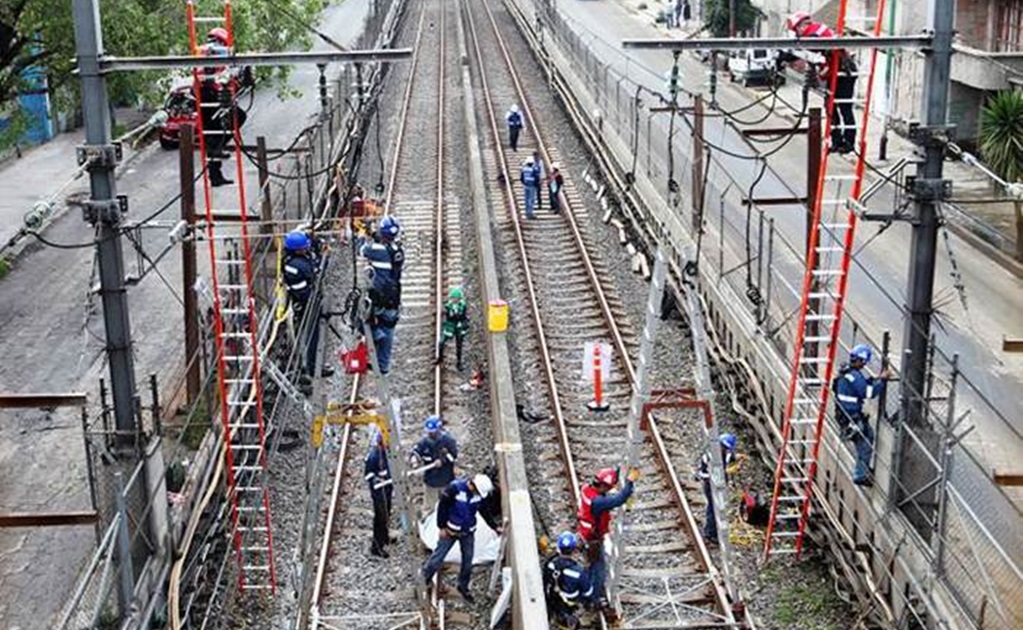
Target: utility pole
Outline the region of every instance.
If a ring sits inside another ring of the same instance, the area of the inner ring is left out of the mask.
[[[914,429],[933,453],[937,450],[938,434],[927,428],[927,401],[924,396],[928,367],[927,360],[933,310],[935,267],[939,223],[938,204],[950,194],[950,181],[943,179],[943,158],[949,130],[947,116],[955,1],[951,0],[930,0],[929,18],[933,39],[931,46],[925,50],[923,93],[922,97],[923,123],[915,130],[914,139],[925,159],[918,165],[916,176],[909,186],[916,206],[913,219],[907,293],[907,312],[903,344],[901,398],[901,422]],[[895,479],[902,483],[889,492],[893,497],[905,496],[923,488],[933,476],[933,468],[911,443],[904,431],[900,431],[893,468]],[[933,489],[919,497],[923,504],[932,503]]]
[[[115,444],[118,450],[130,451],[135,447],[138,428],[135,406],[136,386],[132,353],[131,330],[124,274],[120,228],[122,208],[116,194],[115,168],[119,158],[119,149],[113,144],[106,83],[100,68],[103,46],[97,0],[73,0],[73,10],[77,57],[82,87],[82,106],[86,143],[78,149],[79,163],[88,163],[91,197],[84,205],[84,219],[97,228],[97,249],[106,342],[106,352],[110,373],[115,415]]]
[[[196,247],[194,238],[190,236],[182,241],[183,292],[187,405],[192,405],[199,396],[201,385],[199,350],[198,309],[195,287],[197,279],[197,270]],[[183,124],[179,131],[179,163],[181,194],[181,218],[185,225],[189,235],[194,235],[196,217],[193,129],[191,124]]]

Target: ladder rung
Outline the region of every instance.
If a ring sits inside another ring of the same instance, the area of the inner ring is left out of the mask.
[[[836,316],[832,314],[814,314],[808,315],[805,318],[806,321],[828,321],[836,319]]]
[[[240,506],[236,508],[239,512],[256,512],[265,511],[265,508],[262,506],[256,506],[252,507],[244,506]]]
[[[236,486],[234,490],[237,492],[262,492],[263,488],[259,486]]]
[[[801,518],[801,515],[798,513],[780,513],[775,515],[775,520],[795,520]]]
[[[204,128],[203,135],[233,135],[233,131],[225,130],[205,130]]]
[[[268,552],[270,547],[262,546],[243,546],[241,550],[248,552],[250,551],[255,552]]]
[[[850,229],[850,225],[847,223],[826,223],[821,225],[825,228],[834,230],[843,229]],[[844,203],[849,200],[845,199],[840,202]]]
[[[799,532],[788,532],[784,531],[780,532],[776,531],[772,531],[772,538],[796,538],[802,534]]]
[[[218,284],[218,289],[235,290],[246,290],[249,288],[247,284],[226,284],[220,283],[222,284]]]
[[[837,104],[860,104],[866,102],[862,99],[850,98],[836,98],[833,102]]]
[[[237,472],[254,471],[263,471],[263,466],[243,465],[237,465],[239,466],[234,466],[234,470]]]
[[[225,22],[225,17],[194,17],[193,20],[196,23],[220,23]]]
[[[809,479],[804,477],[783,477],[781,480],[782,483],[805,483]]]
[[[221,314],[249,314],[249,309],[229,308],[221,308]]]
[[[229,424],[229,428],[232,430],[237,429],[257,429],[260,425],[256,423],[238,423],[234,424]]]
[[[805,497],[801,495],[789,495],[785,496],[777,497],[777,501],[782,502],[803,502],[805,499]]]
[[[228,447],[236,450],[255,451],[259,451],[264,448],[260,445],[236,444],[232,444]]]
[[[217,264],[228,265],[244,265],[246,261],[242,259],[217,259],[216,262]]]
[[[228,400],[228,405],[234,407],[248,407],[256,405],[256,401],[252,400]]]
[[[843,275],[842,270],[824,269],[826,270],[813,270],[811,275],[818,276],[838,276]]]
[[[770,553],[773,554],[793,554],[797,551],[793,548],[778,548],[772,547]]]
[[[837,299],[840,297],[839,295],[826,292],[812,292],[807,295],[811,299],[817,299],[824,298]]]
[[[799,360],[801,364],[819,364],[828,362],[828,357],[803,357]]]
[[[830,336],[808,336],[804,338],[804,344],[809,343],[817,343],[823,341],[830,341]]]
[[[252,379],[224,379],[225,384],[253,384],[256,382]]]
[[[814,249],[819,253],[840,252],[844,251],[844,247],[832,246],[827,246],[823,247],[818,247]]]
[[[252,356],[242,355],[228,355],[224,356],[224,361],[251,361],[254,359]]]
[[[259,585],[246,583],[242,587],[243,590],[269,590],[273,588],[271,585]]]
[[[268,528],[265,526],[256,526],[252,527],[246,526],[238,526],[236,530],[243,531],[267,532]]]
[[[813,377],[808,377],[806,378],[799,378],[800,382],[807,385],[817,385],[824,384],[824,379],[817,378]]]
[[[270,572],[270,565],[244,565],[242,570],[251,571],[263,571]]]
[[[241,338],[246,339],[251,337],[251,333],[245,332],[225,332],[221,333],[221,337],[226,338]]]
[[[825,179],[829,181],[851,181],[856,179],[856,175],[846,175],[826,175]]]

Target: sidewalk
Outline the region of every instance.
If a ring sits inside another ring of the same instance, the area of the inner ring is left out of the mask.
[[[49,142],[24,150],[21,158],[12,158],[0,164],[0,245],[5,244],[24,226],[24,216],[32,210],[34,205],[59,191],[78,171],[75,155],[75,148],[84,142],[84,134],[81,129],[74,132],[59,134]],[[69,185],[63,195],[87,190],[88,180],[83,176]],[[55,204],[55,209],[61,204]]]

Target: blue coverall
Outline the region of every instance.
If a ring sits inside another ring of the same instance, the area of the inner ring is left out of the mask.
[[[874,433],[868,417],[863,410],[865,400],[878,397],[885,389],[886,379],[865,376],[860,368],[847,366],[842,368],[835,382],[836,418],[844,433],[848,432],[852,434],[856,450],[856,463],[853,475],[853,483],[863,483],[870,478],[870,463],[873,452]]]

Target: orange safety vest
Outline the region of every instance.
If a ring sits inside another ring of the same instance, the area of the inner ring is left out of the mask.
[[[611,520],[611,511],[605,511],[600,515],[599,519],[595,519],[592,510],[592,500],[601,494],[593,486],[588,484],[581,490],[581,504],[578,511],[578,532],[586,541],[599,541],[608,532]]]

